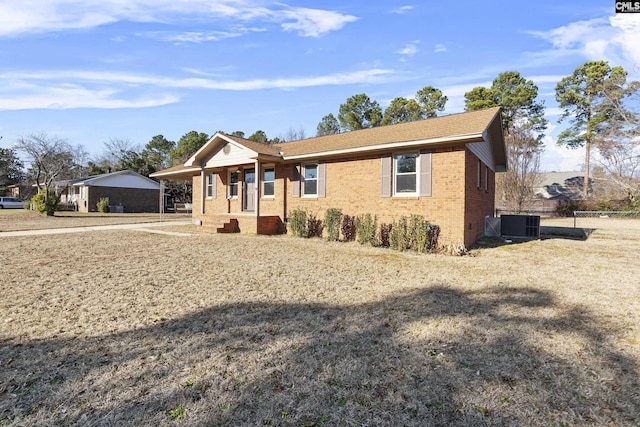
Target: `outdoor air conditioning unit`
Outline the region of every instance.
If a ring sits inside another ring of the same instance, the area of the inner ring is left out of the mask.
[[[501,223],[501,235],[506,237],[539,239],[540,235],[540,216],[522,215],[503,215],[500,217]]]

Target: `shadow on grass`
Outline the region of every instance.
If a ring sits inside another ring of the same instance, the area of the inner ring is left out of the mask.
[[[559,307],[549,293],[503,285],[471,292],[461,292],[443,284],[394,295],[375,303],[341,306],[314,304],[262,303],[229,304],[205,309],[176,320],[160,320],[150,327],[98,337],[31,340],[25,337],[5,338],[0,342],[0,424],[81,425],[171,425],[171,417],[181,419],[180,405],[185,408],[185,423],[191,425],[594,425],[632,425],[639,421],[640,407],[638,368],[633,358],[616,349],[611,339],[622,333],[580,307]],[[551,343],[564,343],[556,349]]]
[[[590,236],[590,235],[597,230],[592,228],[569,227],[547,226],[540,226],[540,234],[542,239],[564,239],[579,240],[586,241]]]
[[[590,228],[582,228],[547,226],[540,226],[540,240],[557,239],[563,239],[585,241],[598,229]],[[494,248],[507,245],[526,243],[538,239],[527,238],[509,237],[505,236],[501,237],[485,237],[479,239],[471,246],[470,250],[481,249]]]

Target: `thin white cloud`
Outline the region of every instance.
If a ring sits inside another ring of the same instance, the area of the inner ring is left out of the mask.
[[[578,56],[587,60],[607,60],[613,65],[621,65],[631,74],[636,76],[640,75],[640,45],[637,41],[640,33],[640,16],[634,15],[617,14],[613,16],[574,22],[546,31],[529,31],[530,34],[548,41],[552,44],[552,49],[528,54],[539,64],[552,63],[561,59],[573,56]]]
[[[147,97],[136,95],[140,92],[150,91],[149,86],[155,94],[158,88],[175,90],[183,89],[243,91],[270,89],[281,89],[286,90],[306,87],[377,83],[387,80],[395,73],[391,70],[385,69],[371,69],[345,73],[339,73],[317,76],[270,79],[236,80],[226,80],[201,77],[175,78],[140,75],[128,73],[120,73],[81,71],[56,71],[21,73],[0,73],[0,110],[12,110],[46,108],[141,108],[168,104],[180,101],[176,95],[156,95]]]
[[[280,24],[285,31],[293,31],[304,37],[318,37],[326,33],[342,29],[345,24],[358,20],[357,17],[350,15],[344,15],[337,12],[323,10],[303,8],[294,8],[280,12],[284,16],[293,21]]]
[[[434,48],[434,53],[444,53],[448,51],[447,47],[443,44],[436,44]]]
[[[405,5],[393,10],[389,11],[389,13],[398,14],[405,14],[409,12],[415,8],[414,6],[409,5]]]
[[[554,85],[558,82],[564,77],[566,76],[562,75],[535,75],[533,76],[528,76],[527,79],[532,80],[535,84],[539,86],[545,84],[554,84]]]
[[[573,149],[557,145],[554,137],[546,136],[542,139],[545,145],[545,149],[541,156],[541,163],[544,167],[544,172],[559,171],[575,171],[584,169],[584,150],[578,149]]]
[[[129,0],[125,2],[120,0],[104,0],[100,2],[87,2],[83,0],[24,0],[20,2],[5,2],[0,5],[0,36],[14,36],[31,33],[43,33],[77,29],[88,29],[116,22],[125,21],[148,23],[154,22],[167,24],[191,22],[196,23],[209,23],[213,21],[228,22],[252,22],[279,23],[285,31],[294,31],[305,37],[319,37],[329,32],[341,29],[348,23],[359,19],[354,16],[328,10],[294,7],[273,1],[266,7],[256,0]]]
[[[241,36],[243,34],[238,32],[237,33],[216,31],[194,32],[175,33],[166,31],[157,31],[153,32],[138,33],[135,35],[167,42],[172,42],[177,44],[190,43],[199,43],[208,42],[237,37]]]
[[[135,108],[146,108],[160,106],[178,102],[181,99],[173,95],[160,95],[137,97],[130,99],[124,99],[124,94],[114,90],[91,90],[78,85],[61,85],[57,86],[41,85],[33,85],[30,90],[6,97],[0,92],[0,110],[50,109],[68,109],[87,108],[110,109]]]
[[[415,55],[418,51],[418,49],[416,45],[412,43],[405,45],[405,47],[395,52],[401,55],[411,56]]]

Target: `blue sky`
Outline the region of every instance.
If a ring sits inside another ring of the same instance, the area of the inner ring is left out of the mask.
[[[336,115],[340,104],[354,94],[365,93],[384,107],[396,96],[413,97],[416,91],[429,84],[440,89],[450,98],[444,114],[464,111],[464,93],[476,86],[488,86],[501,71],[517,71],[538,85],[550,122],[542,168],[546,170],[579,170],[584,153],[555,146],[555,138],[565,124],[557,124],[559,110],[553,96],[556,83],[586,61],[602,59],[624,67],[633,79],[640,79],[640,14],[615,14],[614,2],[600,0],[515,2],[494,0],[445,2],[439,1],[367,1],[171,0],[5,0],[0,3],[0,132],[2,148],[11,146],[19,137],[44,132],[84,146],[92,156],[99,155],[110,138],[126,139],[143,147],[155,134],[175,141],[191,130],[205,133],[243,131],[248,136],[260,128],[270,137],[285,136],[289,129],[303,129],[308,137],[315,135],[318,122],[328,113]]]

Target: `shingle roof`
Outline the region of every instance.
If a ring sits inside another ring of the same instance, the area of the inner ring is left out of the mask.
[[[416,141],[469,135],[482,134],[499,112],[499,107],[488,109],[455,114],[412,122],[378,127],[306,139],[279,144],[279,148],[285,157],[325,152],[329,151],[342,150],[392,143]]]
[[[440,140],[445,142],[459,140],[463,142],[465,137],[476,138],[485,134],[493,123],[498,123],[491,128],[488,137],[496,139],[502,147],[502,153],[497,154],[500,164],[504,163],[504,146],[500,124],[500,108],[496,107],[483,110],[455,114],[412,122],[378,127],[282,143],[276,145],[257,142],[243,138],[226,134],[217,134],[208,141],[192,158],[204,155],[214,146],[208,146],[216,140],[223,139],[232,140],[245,147],[261,155],[276,157],[286,160],[300,156],[330,154],[352,150],[370,149],[374,150],[388,144],[397,144],[421,141],[428,143]],[[153,173],[151,177],[166,176],[176,176],[182,174],[187,176],[193,172],[193,168],[188,162],[183,166],[178,166]]]
[[[251,140],[235,136],[224,134],[227,138],[231,139],[248,148],[260,154],[268,155],[273,156],[279,156],[280,149],[278,145],[269,144],[258,142]]]

